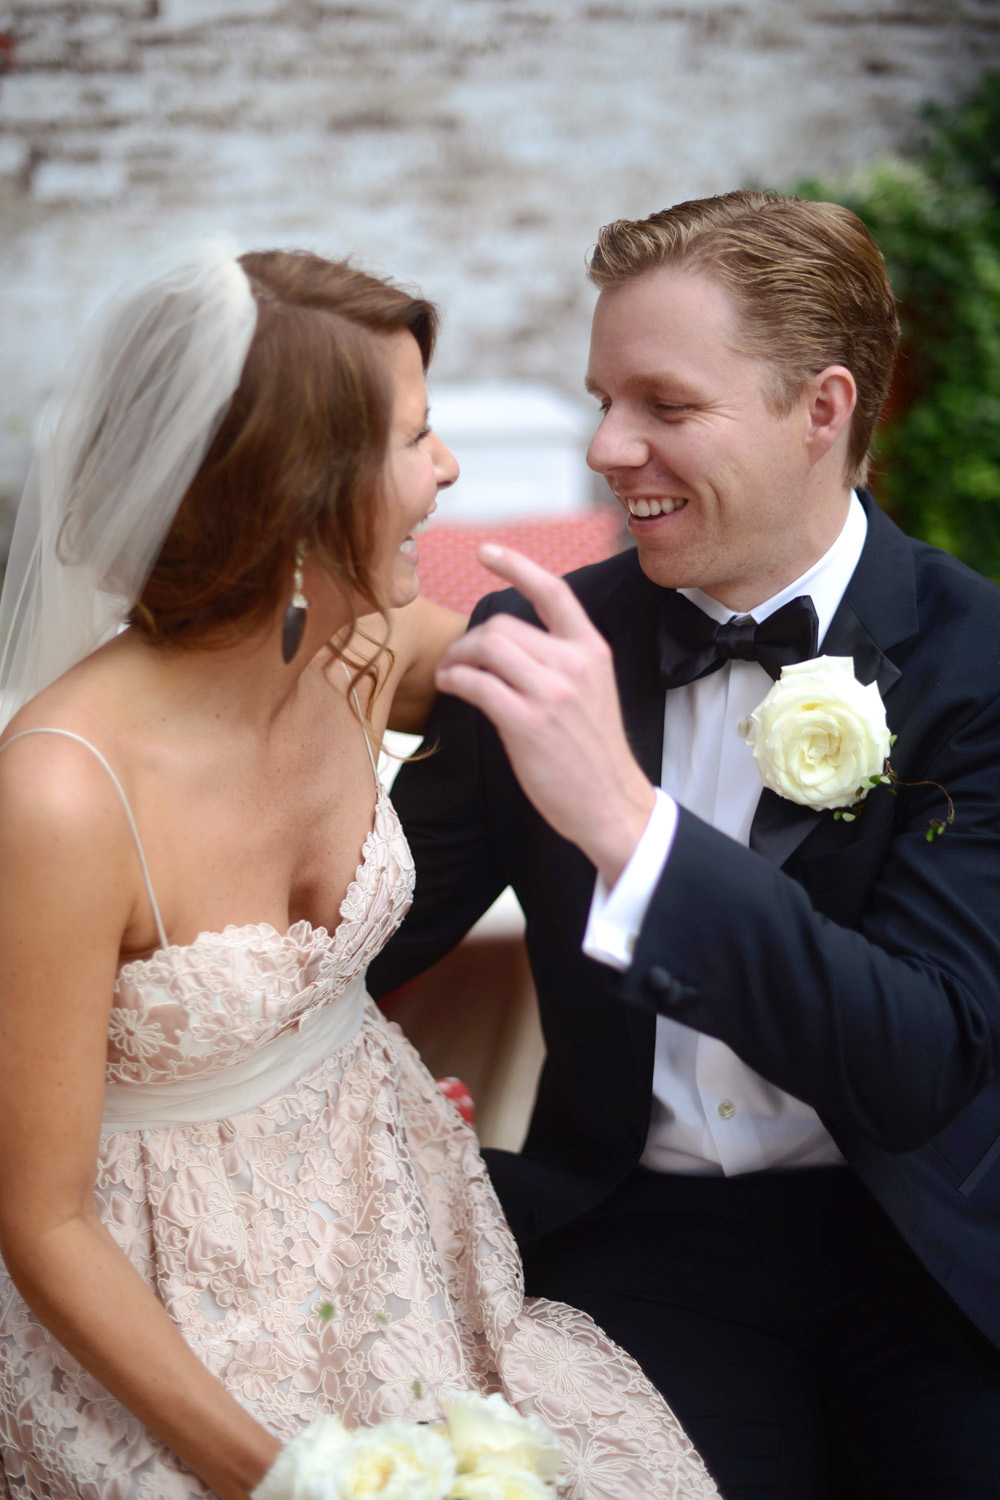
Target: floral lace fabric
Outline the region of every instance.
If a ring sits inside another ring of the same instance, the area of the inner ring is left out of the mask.
[[[280,1437],[292,1438],[319,1412],[334,1411],[352,1426],[399,1415],[430,1419],[443,1387],[500,1390],[522,1410],[536,1410],[565,1444],[572,1495],[580,1500],[635,1500],[649,1496],[693,1500],[718,1494],[676,1419],[636,1366],[582,1314],[559,1304],[523,1300],[519,1258],[470,1131],[398,1031],[368,1002],[357,1034],[265,1104],[218,1122],[103,1135],[96,1190],[99,1212],[110,1233],[157,1293],[195,1351],[237,1399]],[[232,927],[124,966],[118,975],[109,1034],[107,1080],[122,1085],[219,1075],[323,1005],[332,1007],[401,921],[412,894],[413,864],[390,802],[380,790],[374,825],[333,935],[299,922],[284,935],[267,926]],[[0,1265],[0,1497],[20,1500],[206,1500],[206,1487],[66,1352],[28,1309]]]

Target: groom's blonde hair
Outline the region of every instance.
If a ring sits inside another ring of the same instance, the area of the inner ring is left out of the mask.
[[[848,478],[854,484],[866,479],[871,439],[888,391],[899,338],[895,302],[883,258],[863,222],[844,206],[755,190],[741,190],[714,197],[682,203],[641,220],[617,220],[601,228],[587,268],[590,280],[601,289],[618,286],[657,268],[669,267],[705,276],[729,293],[739,318],[738,335],[743,351],[768,363],[774,375],[765,392],[772,411],[787,413],[809,378],[830,365],[843,364],[853,373],[859,393],[849,435]]]

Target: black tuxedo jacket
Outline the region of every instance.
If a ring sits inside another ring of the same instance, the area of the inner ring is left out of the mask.
[[[724,1041],[757,1072],[816,1108],[845,1156],[935,1277],[997,1345],[1000,1338],[1000,590],[944,553],[906,538],[864,494],[869,523],[866,547],[821,649],[827,655],[852,655],[859,679],[878,682],[895,742],[891,761],[906,789],[875,788],[857,820],[848,824],[763,791],[747,850],[682,809],[674,847],[649,907],[630,968],[624,976],[583,956],[581,949],[595,870],[577,849],[552,832],[524,798],[489,722],[460,701],[442,697],[428,733],[438,753],[402,769],[393,792],[417,861],[416,902],[402,929],[369,972],[373,994],[385,993],[444,954],[509,882],[522,904],[548,1053],[523,1153],[488,1152],[494,1181],[522,1247],[598,1202],[632,1169],[643,1149],[649,1118],[656,1013],[661,1012]],[[613,649],[625,721],[635,753],[652,781],[659,780],[665,714],[653,635],[658,591],[629,552],[570,576],[570,584]],[[508,590],[480,602],[474,621],[501,610],[534,618],[520,595]],[[957,820],[944,836],[927,843],[928,821],[944,812],[944,795],[936,782],[953,797]]]

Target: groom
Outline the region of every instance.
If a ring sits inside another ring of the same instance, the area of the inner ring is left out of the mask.
[[[859,220],[840,207],[741,191],[605,227],[590,262],[598,296],[586,383],[603,411],[588,457],[626,512],[636,548],[560,582],[505,549],[488,549],[490,566],[520,591],[490,596],[438,670],[437,754],[403,769],[395,792],[419,871],[413,913],[369,977],[380,993],[443,955],[508,882],[523,905],[548,1054],[524,1152],[489,1152],[492,1176],[524,1253],[528,1291],[583,1306],[641,1361],[694,1437],[726,1498],[864,1496],[978,1500],[1000,1495],[1000,617],[1000,592],[946,555],[903,537],[863,490],[868,446],[889,383],[898,333],[882,259]],[[783,781],[779,747],[745,726],[786,664],[839,657],[792,705]],[[876,731],[884,702],[896,786],[872,786],[853,817],[835,817],[814,781],[825,776],[853,803],[861,774],[849,756]],[[857,719],[854,681],[878,686]],[[802,725],[818,716],[830,735],[803,739]]]

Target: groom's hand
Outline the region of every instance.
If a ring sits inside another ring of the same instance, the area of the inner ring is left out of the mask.
[[[483,565],[514,586],[532,604],[545,630],[506,614],[496,614],[452,644],[439,662],[435,678],[438,689],[458,696],[483,712],[493,722],[524,792],[553,829],[581,848],[609,884],[614,885],[642,836],[655,803],[655,791],[631,753],[624,732],[610,649],[565,583],[512,549],[487,543],[478,552]]]

